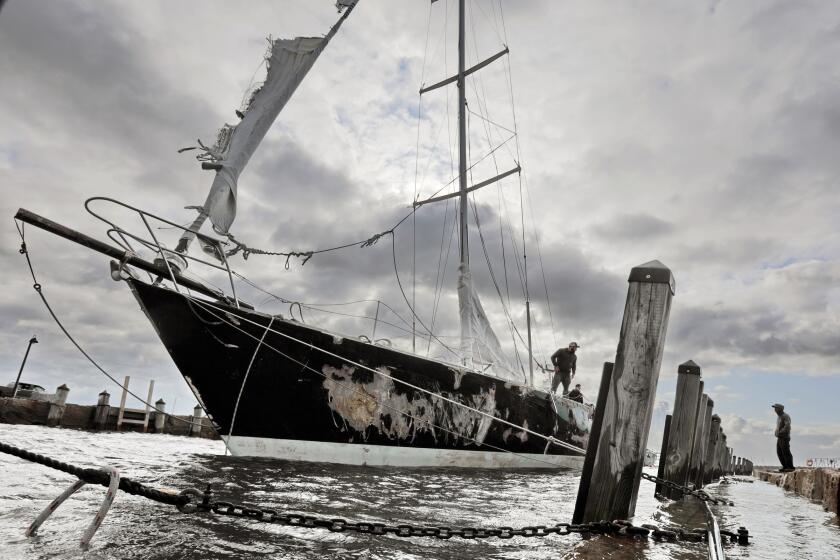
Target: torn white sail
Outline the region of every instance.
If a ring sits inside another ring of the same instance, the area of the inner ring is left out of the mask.
[[[236,214],[237,185],[240,174],[275,120],[355,4],[357,0],[341,0],[337,4],[339,11],[349,8],[325,37],[299,37],[292,39],[278,39],[270,42],[270,51],[266,58],[267,72],[265,81],[251,96],[245,111],[240,113],[241,121],[235,125],[225,124],[219,132],[216,142],[212,147],[201,145],[202,152],[197,158],[217,171],[209,193],[197,219],[182,237],[178,247],[179,252],[185,250],[189,243],[203,223],[208,217],[217,233],[227,234]]]
[[[478,294],[473,287],[470,270],[462,265],[459,269],[458,286],[459,308],[461,323],[461,354],[468,365],[500,378],[516,381],[521,381],[524,374],[521,368],[516,366],[502,349],[498,338],[492,328],[481,303]]]
[[[234,220],[236,212],[237,182],[240,174],[278,115],[308,72],[328,41],[324,38],[300,37],[293,39],[281,39],[273,41],[267,62],[268,68],[265,83],[252,97],[241,121],[236,125],[226,124],[220,131],[215,145],[205,149],[204,159],[220,165],[203,208],[217,232],[226,233]]]

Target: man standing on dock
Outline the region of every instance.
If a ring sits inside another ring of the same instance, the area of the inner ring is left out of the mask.
[[[551,357],[551,361],[554,366],[554,374],[552,382],[551,392],[555,393],[561,382],[563,386],[563,396],[569,392],[569,386],[576,371],[576,349],[580,347],[577,342],[570,342],[567,348],[558,349]]]
[[[777,454],[782,467],[779,472],[789,472],[795,470],[792,455],[790,450],[791,420],[789,415],[784,412],[784,405],[777,403],[772,405],[778,416],[775,432],[777,439]]]

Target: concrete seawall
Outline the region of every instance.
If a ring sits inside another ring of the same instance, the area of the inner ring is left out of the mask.
[[[821,503],[826,510],[837,514],[840,507],[840,470],[825,468],[797,468],[794,472],[782,473],[756,467],[754,475],[761,480],[769,482],[799,495]]]

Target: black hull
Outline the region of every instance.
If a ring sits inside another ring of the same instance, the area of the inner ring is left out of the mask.
[[[368,449],[385,447],[389,453],[423,449],[451,458],[451,451],[496,453],[528,457],[534,469],[549,463],[566,466],[577,464],[573,461],[558,461],[560,456],[579,458],[581,454],[405,384],[410,384],[527,429],[584,448],[587,443],[592,408],[560,398],[552,403],[545,392],[513,384],[460,367],[350,338],[343,338],[297,322],[274,317],[270,332],[266,332],[271,316],[204,300],[190,299],[169,289],[129,280],[133,291],[185,379],[223,438],[232,435],[228,443],[257,442],[257,447],[244,447],[243,454],[276,455],[259,442],[319,442],[319,449],[336,449],[334,462],[343,462],[343,451],[357,444]],[[232,434],[231,424],[238,395],[252,357],[253,361],[238,407]],[[263,335],[264,343],[254,357],[254,353]],[[355,362],[385,375],[351,364]],[[320,444],[341,444],[331,448]]]

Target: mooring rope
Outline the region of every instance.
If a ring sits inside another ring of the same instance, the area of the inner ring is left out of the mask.
[[[37,292],[48,312],[56,324],[68,339],[91,364],[98,370],[127,393],[157,413],[165,415],[177,421],[189,424],[192,424],[191,420],[186,420],[165,412],[133,392],[111,375],[95,360],[82,347],[75,339],[60,320],[44,294],[42,285],[38,282],[25,240],[24,231],[23,227],[18,225],[16,220],[15,224],[21,239],[21,246],[18,252],[25,257],[33,283],[33,289]]]
[[[274,321],[275,317],[272,316],[265,331],[264,331],[255,348],[250,361],[246,370],[236,399],[230,426],[228,433],[228,438],[232,436],[239,407],[243,392],[254,362],[259,351],[263,344],[264,340],[270,329],[270,328]],[[226,451],[229,451],[229,442],[225,442]]]

